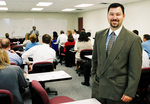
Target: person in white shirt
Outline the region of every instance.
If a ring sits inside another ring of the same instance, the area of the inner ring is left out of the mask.
[[[89,32],[87,32],[88,37],[91,41],[93,47],[94,44],[94,40],[91,36],[91,33]]]
[[[42,37],[42,40],[43,44],[42,45],[38,45],[31,48],[24,53],[22,55],[22,59],[26,62],[28,62],[28,57],[31,56],[33,57],[33,64],[37,62],[42,62],[46,61],[53,62],[56,58],[56,54],[55,50],[50,47],[49,45],[51,41],[51,39],[50,35],[46,34],[45,33]]]
[[[65,35],[63,30],[61,30],[60,32],[61,36],[60,34],[57,39],[57,42],[55,42],[55,44],[59,44],[59,49],[61,45],[63,46],[65,42],[67,42],[68,37],[66,36],[68,35]]]
[[[79,35],[79,33],[78,35],[76,29],[74,29],[73,32],[73,37],[76,43],[78,41]]]
[[[142,57],[142,68],[147,67],[149,67],[150,66],[149,63],[150,65],[149,61],[149,57],[147,52],[143,50]]]

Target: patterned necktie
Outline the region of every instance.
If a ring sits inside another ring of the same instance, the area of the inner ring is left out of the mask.
[[[110,54],[111,50],[112,47],[115,39],[115,33],[113,32],[111,33],[112,35],[108,43],[107,50],[107,56]]]

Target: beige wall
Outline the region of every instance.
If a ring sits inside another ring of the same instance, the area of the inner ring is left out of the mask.
[[[67,30],[70,30],[77,29],[78,23],[77,25],[78,18],[76,13],[0,13],[0,20],[7,19],[58,19],[58,20],[62,19],[67,20]],[[4,35],[5,34],[0,34],[0,37],[3,37]],[[24,25],[26,24],[21,24]],[[32,30],[32,25],[31,28]]]
[[[150,34],[150,0],[142,0],[144,1],[130,4],[123,5],[125,6],[125,12],[126,16],[124,21],[123,24],[126,28],[132,31],[134,29],[135,29],[139,30],[141,38],[145,33],[146,33]],[[109,27],[109,25],[107,21],[107,8],[103,8],[105,9],[101,9],[87,12],[84,13],[80,13],[78,17],[83,17],[84,23],[84,25],[83,25],[86,30],[91,32],[92,33],[92,37],[96,36],[95,35],[95,32],[105,28]]]

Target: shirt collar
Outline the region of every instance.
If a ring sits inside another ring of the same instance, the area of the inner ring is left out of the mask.
[[[118,36],[123,26],[120,27],[120,28],[114,31],[115,35]],[[112,35],[110,34],[113,32],[110,27],[108,35]]]

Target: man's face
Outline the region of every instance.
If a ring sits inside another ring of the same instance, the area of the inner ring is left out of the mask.
[[[33,30],[36,30],[36,28],[37,27],[33,26]]]
[[[123,21],[125,17],[125,14],[123,14],[121,7],[116,7],[118,8],[110,8],[110,9],[107,15],[107,18],[110,25],[111,29],[115,30],[119,28],[122,24]]]

